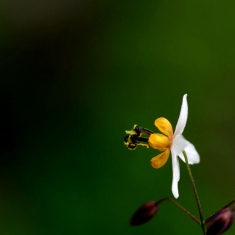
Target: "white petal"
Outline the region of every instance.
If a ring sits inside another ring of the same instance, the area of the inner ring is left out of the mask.
[[[198,153],[193,144],[188,141],[187,140],[187,145],[184,150],[185,151],[187,155],[189,165],[190,164],[195,164],[200,162],[200,157]],[[185,162],[184,156],[182,152],[181,154],[180,152],[179,157]]]
[[[172,192],[175,198],[178,198],[179,197],[178,188],[178,183],[180,178],[180,174],[179,163],[178,158],[173,152],[172,155],[172,165],[173,173],[172,188]]]
[[[174,137],[172,141],[171,151],[174,152],[175,155],[178,156],[179,156],[180,153],[182,153],[182,151],[186,148],[187,144],[188,141],[181,135],[178,135]]]
[[[175,130],[174,136],[176,136],[182,134],[184,130],[187,120],[188,114],[188,108],[187,99],[187,95],[186,93],[183,97],[183,98],[180,114]]]

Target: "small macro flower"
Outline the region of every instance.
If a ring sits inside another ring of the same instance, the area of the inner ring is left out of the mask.
[[[151,165],[155,168],[159,168],[163,166],[167,161],[171,151],[172,161],[173,176],[172,187],[172,192],[175,198],[178,198],[179,195],[178,190],[178,184],[180,177],[180,173],[178,157],[180,157],[185,163],[185,159],[182,151],[186,152],[189,164],[194,164],[200,162],[200,157],[193,144],[186,140],[182,135],[187,121],[188,113],[187,94],[184,94],[180,114],[174,134],[171,123],[167,119],[162,117],[155,120],[155,125],[163,134],[156,133],[152,133],[149,137],[148,142],[149,146],[163,152],[151,159]]]

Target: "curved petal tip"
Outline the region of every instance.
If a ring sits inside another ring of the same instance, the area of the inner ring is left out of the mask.
[[[187,99],[187,95],[186,93],[183,97],[183,99],[182,103],[179,117],[175,130],[174,136],[181,135],[183,132],[187,121],[188,115],[188,106]]]

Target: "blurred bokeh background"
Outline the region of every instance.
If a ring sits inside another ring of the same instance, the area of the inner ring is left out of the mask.
[[[202,234],[199,226],[177,208],[167,202],[163,203],[156,217],[148,223],[139,227],[130,227],[128,222],[132,213],[145,202],[171,195],[172,168],[170,159],[164,167],[158,170],[151,168],[150,159],[159,153],[155,150],[138,147],[136,151],[129,151],[123,144],[124,131],[130,129],[136,124],[155,130],[154,121],[159,116],[167,117],[175,127],[179,114],[183,94],[188,93],[189,117],[184,136],[194,144],[201,156],[200,164],[192,166],[205,217],[209,216],[234,198],[235,194],[235,155],[234,151],[235,111],[235,1],[144,1],[45,0],[39,1],[33,0],[2,0],[0,4],[0,206],[0,233],[4,235],[23,235],[128,234],[142,235],[147,234]],[[181,162],[181,179],[179,185],[179,202],[198,217],[196,205],[185,165]],[[227,234],[234,234],[235,226]]]

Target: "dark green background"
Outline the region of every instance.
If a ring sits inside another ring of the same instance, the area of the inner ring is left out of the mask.
[[[157,117],[163,116],[170,120],[174,128],[177,122],[183,95],[188,93],[189,117],[184,136],[195,145],[201,157],[201,162],[192,168],[206,218],[234,198],[235,164],[234,142],[235,121],[235,1],[99,1],[29,1],[3,0],[0,4],[0,168],[0,232],[4,235],[20,235],[131,234],[135,235],[152,234],[202,234],[199,226],[174,206],[167,202],[161,205],[159,212],[154,219],[145,225],[138,227],[129,227],[128,222],[131,214],[144,202],[172,195],[171,190],[172,172],[170,159],[164,167],[158,170],[154,169],[150,166],[150,159],[159,153],[155,150],[138,147],[136,151],[129,151],[123,144],[124,131],[136,124],[155,130],[154,121]],[[179,202],[198,217],[196,205],[185,165],[181,162],[181,179],[179,185]],[[234,234],[235,229],[233,226],[227,234]]]

